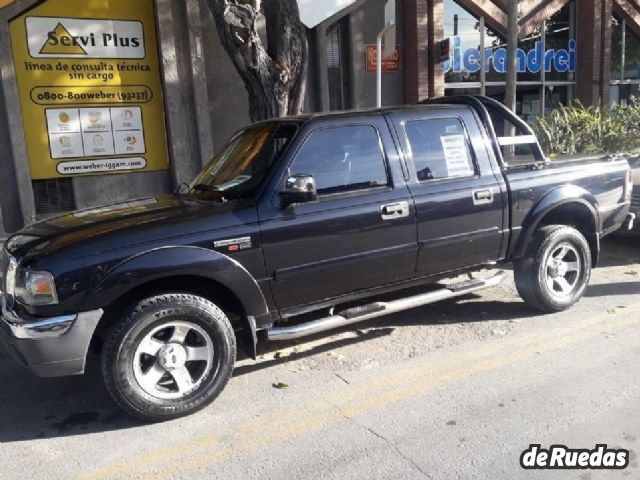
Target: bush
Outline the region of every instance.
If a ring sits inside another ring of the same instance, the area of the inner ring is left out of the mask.
[[[532,126],[538,137],[544,151],[550,156],[557,155],[591,154],[606,153],[640,153],[640,99],[633,97],[627,103],[614,105],[607,109],[599,107],[587,107],[576,101],[573,105],[560,107],[544,118],[539,117]]]

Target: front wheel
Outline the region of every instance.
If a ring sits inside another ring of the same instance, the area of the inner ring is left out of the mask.
[[[236,354],[236,344],[233,330],[226,315],[215,305],[206,299],[193,295],[176,293],[156,296],[143,300],[129,310],[123,321],[113,326],[106,339],[102,356],[102,369],[107,389],[118,405],[131,415],[144,421],[164,421],[191,414],[203,408],[214,400],[227,384],[232,372]]]
[[[572,227],[559,225],[550,225],[538,230],[531,241],[524,258],[515,263],[514,273],[517,290],[523,300],[535,309],[548,313],[562,311],[572,306],[582,297],[590,279],[591,271],[591,252],[588,243],[582,234]]]

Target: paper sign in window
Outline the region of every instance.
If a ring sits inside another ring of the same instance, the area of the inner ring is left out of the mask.
[[[464,135],[440,136],[444,154],[448,175],[448,177],[455,177],[470,176],[474,173],[472,168]]]

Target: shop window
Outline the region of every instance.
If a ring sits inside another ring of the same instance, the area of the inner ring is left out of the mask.
[[[576,23],[576,1],[572,0],[519,42],[518,49],[517,104],[516,113],[527,121],[532,122],[539,116],[547,114],[556,106],[570,102],[573,97],[573,88],[577,68]],[[503,102],[506,89],[506,40],[486,26],[486,19],[475,17],[455,0],[444,0],[444,34],[452,41],[452,53],[442,66],[445,72],[445,91],[447,95],[458,95],[472,93],[483,93]],[[481,48],[484,43],[484,56]]]
[[[348,35],[348,18],[345,18],[332,27],[327,34],[326,45],[328,76],[329,98],[330,109],[334,111],[338,110],[342,110],[350,108],[350,79],[348,69],[349,62],[347,48],[349,44]]]
[[[548,19],[545,23],[545,48],[547,52],[554,52],[553,56],[549,54],[545,70],[545,80],[548,82],[559,81],[570,81],[574,80],[576,67],[576,36],[574,27],[575,25],[575,9],[572,1]],[[562,55],[565,50],[567,55]]]
[[[633,96],[640,97],[640,37],[623,18],[614,13],[611,23],[612,34],[611,55],[611,102],[615,103],[627,101]]]
[[[59,179],[35,180],[32,184],[33,186],[36,214],[48,214],[72,211],[76,209],[72,179],[68,178],[57,178]]]

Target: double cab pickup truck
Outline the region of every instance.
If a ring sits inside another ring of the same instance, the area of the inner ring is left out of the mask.
[[[145,421],[161,421],[189,414],[205,407],[220,394],[232,374],[239,344],[255,359],[257,339],[290,340],[496,286],[507,276],[495,267],[513,263],[516,287],[524,302],[543,313],[567,309],[581,298],[598,261],[601,237],[634,223],[630,209],[632,182],[628,160],[617,156],[572,158],[548,161],[530,127],[493,99],[467,96],[436,99],[414,106],[301,116],[257,123],[238,132],[193,181],[173,194],[62,215],[27,227],[6,241],[0,262],[2,297],[0,335],[11,355],[36,374],[44,377],[83,374],[88,353],[100,353],[102,373],[109,393],[126,412]]]

